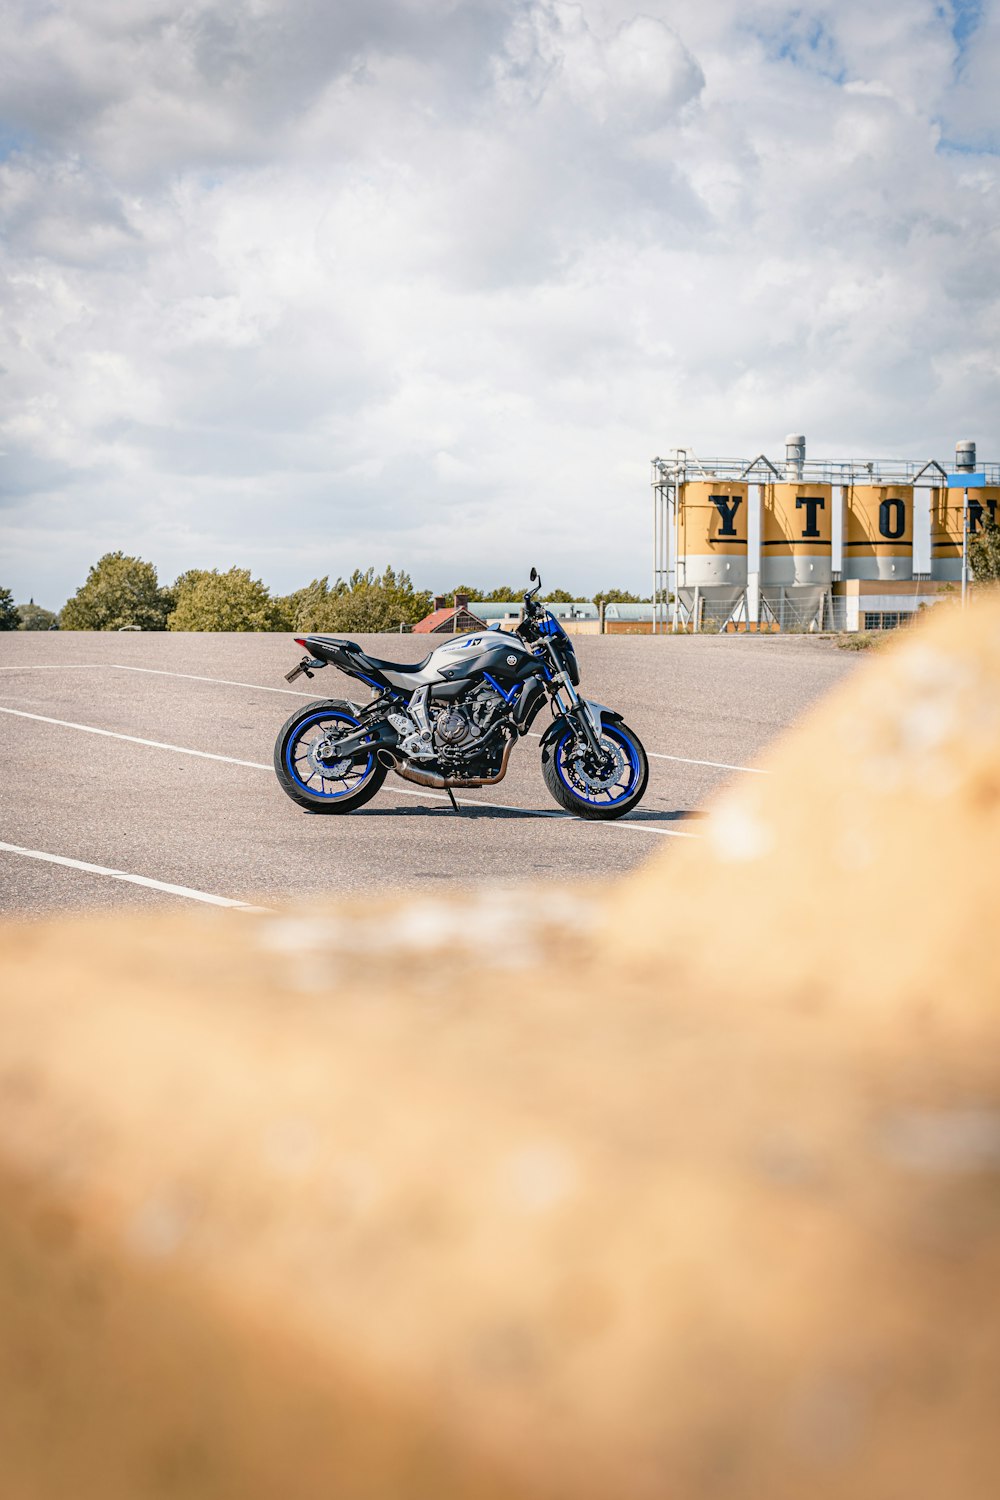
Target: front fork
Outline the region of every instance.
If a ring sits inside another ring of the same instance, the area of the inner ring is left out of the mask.
[[[590,750],[600,759],[606,754],[603,749],[600,716],[596,714],[587,701],[580,698],[568,673],[564,669],[553,674],[553,680],[557,685],[553,691],[553,698],[561,713],[578,726]]]

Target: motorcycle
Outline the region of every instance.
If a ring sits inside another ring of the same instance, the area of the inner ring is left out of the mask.
[[[521,622],[511,632],[496,626],[447,640],[417,664],[402,664],[372,657],[353,641],[319,633],[294,638],[308,652],[285,678],[290,682],[331,665],[373,690],[369,703],[332,699],[313,702],[291,716],[277,736],[273,761],[280,786],[294,802],[308,810],[332,814],[355,811],[375,796],[391,770],[409,782],[446,791],[457,811],[452,789],[494,785],[504,778],[514,743],[527,734],[546,703],[553,717],[541,736],[541,765],[546,786],[557,804],[579,818],[602,820],[619,818],[639,804],[648,783],[648,758],[638,737],[618,712],[579,696],[580,673],[574,645],[554,614],[536,599],[542,582],[533,567]]]

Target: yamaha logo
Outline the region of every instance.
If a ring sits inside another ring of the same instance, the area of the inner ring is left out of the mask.
[[[507,665],[511,666],[515,666],[517,663],[517,657],[514,655],[508,655],[506,659]]]

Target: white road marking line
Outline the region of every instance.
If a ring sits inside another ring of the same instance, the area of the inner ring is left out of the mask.
[[[262,911],[266,909],[241,901],[113,869],[67,857],[30,849],[0,841],[0,851],[36,860],[82,871],[213,905],[250,911]]]
[[[151,675],[161,675],[221,685],[229,685],[259,691],[263,691],[307,698],[314,698],[316,694],[296,690],[235,681],[231,680],[122,664],[104,663],[66,663],[64,664],[26,664],[22,666],[6,665],[0,666],[0,671],[9,671],[99,669],[138,672]]]
[[[298,690],[248,683],[191,674],[120,664],[105,664],[109,667],[118,670],[138,672],[154,675],[165,675],[203,682],[240,687],[258,691],[264,691],[308,698],[313,698],[317,696],[315,692],[305,692]]]
[[[144,746],[272,772],[274,766],[138,737],[6,707],[0,706],[0,713],[69,728]],[[545,810],[527,809],[510,805],[475,801],[465,798],[455,798],[462,806],[483,807],[518,813],[524,816],[568,819],[574,821],[590,822],[591,820],[573,818],[571,814]],[[669,837],[696,838],[700,835],[674,830],[647,827],[626,817],[610,826],[626,826],[635,831]],[[388,785],[385,790],[401,795],[447,801],[447,794],[429,789],[418,791]]]
[[[735,771],[753,774],[770,774],[766,769],[757,767],[749,767],[673,755],[646,750],[648,757]],[[529,736],[538,739],[542,737],[529,730]]]
[[[120,664],[102,663],[70,663],[65,666],[73,668],[87,667],[139,672],[154,675],[160,675],[221,685],[227,685],[313,699],[317,693],[247,683],[192,674]],[[647,757],[752,774],[770,774],[766,769],[680,756],[646,750]],[[2,666],[0,670],[14,671],[27,670],[60,670],[59,666],[48,664],[30,664],[22,667]],[[529,736],[540,740],[540,735],[529,731]]]
[[[72,721],[67,721],[0,706],[0,713],[7,714],[91,733],[97,735],[135,743],[146,746],[248,767],[267,770],[272,768],[261,763],[252,762],[218,754],[133,736],[85,725]]]
[[[758,767],[750,767],[698,759],[647,751],[649,758],[656,758],[715,768],[752,774],[771,774],[767,769]]]

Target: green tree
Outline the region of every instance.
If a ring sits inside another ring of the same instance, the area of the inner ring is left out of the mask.
[[[12,591],[0,586],[0,631],[18,629],[20,625],[20,617],[14,604]]]
[[[18,628],[25,630],[47,630],[57,622],[57,617],[55,613],[35,604],[32,598],[28,603],[17,606],[17,611],[20,623]]]
[[[193,568],[180,573],[169,590],[175,597],[174,607],[176,607],[176,598],[182,590],[190,589],[196,585],[203,579],[210,576],[210,570]]]
[[[432,597],[429,592],[415,590],[410,577],[405,571],[396,572],[388,565],[381,576],[374,569],[356,570],[346,582],[340,578],[330,589],[327,598],[317,609],[314,629],[335,632],[355,631],[373,633],[398,630],[401,624],[415,624],[431,610]]]
[[[173,631],[241,632],[274,631],[289,628],[282,601],[272,598],[266,586],[261,580],[252,578],[249,570],[233,567],[224,573],[214,570],[190,570],[179,577],[174,586],[175,606],[167,621],[167,627]]]
[[[455,586],[452,590],[446,591],[444,597],[449,601],[453,600],[455,594],[466,594],[470,600],[475,599],[485,599],[491,597],[481,591],[478,586],[464,584],[460,584]]]
[[[325,575],[322,579],[314,579],[309,585],[275,601],[282,609],[290,630],[309,632],[325,628],[322,623],[329,613],[329,600],[339,592],[346,592],[348,586],[340,579],[332,590]]]
[[[571,603],[576,602],[577,596],[571,593],[561,589],[555,589],[550,591],[542,596],[543,601],[547,603]]]
[[[602,604],[615,603],[630,603],[645,602],[641,597],[625,590],[613,588],[598,592],[593,597],[593,603],[600,609]]]
[[[86,581],[64,607],[60,621],[62,628],[74,630],[116,630],[126,626],[137,626],[144,630],[164,630],[167,615],[173,603],[171,591],[159,587],[155,565],[116,551],[104,555],[89,571]]]
[[[975,582],[994,584],[1000,582],[1000,527],[991,517],[987,517],[981,531],[969,539],[968,553],[970,567]]]

